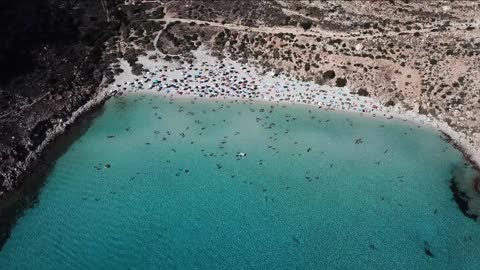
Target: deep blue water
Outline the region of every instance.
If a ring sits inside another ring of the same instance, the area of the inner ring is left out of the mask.
[[[261,104],[234,104],[227,102],[202,101],[193,103],[186,100],[169,101],[162,97],[133,95],[110,100],[106,105],[105,112],[93,122],[91,127],[57,162],[40,193],[37,204],[21,217],[0,254],[0,269],[480,269],[480,224],[464,216],[452,199],[449,183],[454,171],[465,167],[462,155],[433,131],[402,122],[364,118],[358,115],[320,111],[310,107]],[[236,157],[239,152],[247,153],[245,157]]]

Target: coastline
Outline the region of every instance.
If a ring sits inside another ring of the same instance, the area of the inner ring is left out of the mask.
[[[478,150],[469,143],[466,142],[465,135],[456,131],[446,124],[434,119],[415,114],[410,115],[406,110],[406,115],[399,112],[387,112],[382,114],[358,112],[350,110],[346,110],[339,108],[331,108],[327,109],[306,103],[298,103],[283,101],[273,101],[258,99],[241,99],[225,97],[223,98],[201,97],[194,96],[178,95],[173,94],[167,95],[161,93],[144,90],[140,90],[138,91],[125,91],[121,94],[131,95],[131,94],[154,95],[159,95],[169,99],[179,99],[197,101],[232,101],[237,102],[260,103],[267,105],[292,105],[307,106],[321,111],[341,113],[349,113],[369,118],[401,121],[431,129],[439,133],[443,139],[454,146],[457,150],[461,152],[465,159],[471,163],[476,170],[480,172],[480,156]]]
[[[159,94],[169,98],[223,100],[236,100],[256,102],[264,102],[268,104],[283,104],[287,105],[294,104],[311,106],[321,110],[330,111],[355,113],[364,117],[391,119],[403,121],[407,121],[413,124],[430,128],[439,132],[443,138],[453,144],[476,169],[480,173],[480,139],[476,141],[461,132],[457,131],[446,123],[432,117],[417,113],[411,110],[407,110],[400,105],[393,107],[386,107],[372,97],[360,97],[355,94],[351,94],[348,88],[342,88],[323,86],[308,82],[308,83],[326,92],[326,96],[331,100],[338,100],[346,97],[351,103],[356,98],[360,98],[358,102],[364,102],[372,105],[376,110],[371,110],[359,111],[359,106],[344,106],[344,103],[332,102],[327,106],[316,104],[316,101],[306,99],[302,100],[283,100],[268,94],[246,98],[230,96],[199,96],[199,92],[185,92],[181,93],[175,92],[169,93],[154,90],[152,86],[147,88],[141,81],[145,81],[145,84],[155,78],[151,71],[156,69],[160,66],[174,68],[182,68],[177,71],[180,72],[189,67],[198,68],[195,64],[181,64],[169,62],[163,60],[157,61],[149,59],[148,55],[139,57],[139,61],[144,67],[146,71],[141,75],[137,76],[132,74],[131,69],[127,63],[121,60],[120,62],[124,72],[115,77],[115,81],[111,86],[116,86],[116,90],[110,89],[111,93],[130,93]],[[237,62],[227,59],[220,61],[212,56],[208,55],[204,50],[200,49],[195,53],[196,59],[196,64],[202,61],[216,65],[225,65],[226,69],[234,68],[241,69],[245,67]],[[264,70],[259,70],[262,68],[249,66],[258,73],[253,75],[258,81],[271,79]],[[279,76],[279,80],[288,80],[292,85],[306,83],[289,76],[281,75],[274,75]],[[299,91],[300,95],[308,94],[309,93]],[[139,86],[131,83],[133,82],[140,82]],[[219,68],[216,72],[220,72]]]
[[[401,244],[403,239],[411,239],[411,252],[422,258],[424,241],[428,241],[436,258],[445,258],[446,250],[430,237],[429,228],[418,238],[418,224],[441,226],[442,236],[456,239],[447,247],[462,245],[465,230],[452,230],[452,222],[462,228],[480,229],[472,220],[463,217],[453,201],[447,184],[449,161],[462,164],[460,155],[431,132],[406,125],[402,127],[395,122],[375,121],[348,114],[323,113],[314,109],[308,115],[306,106],[279,106],[272,109],[267,105],[203,100],[193,104],[187,99],[173,101],[151,95],[135,94],[108,100],[103,107],[105,112],[94,121],[91,128],[58,161],[39,195],[39,202],[19,219],[2,251],[5,265],[20,265],[30,252],[23,252],[16,257],[18,250],[43,250],[41,243],[47,243],[48,251],[41,261],[63,262],[49,244],[62,243],[60,239],[74,239],[59,247],[78,255],[69,259],[63,265],[69,264],[73,260],[93,261],[92,257],[83,255],[83,251],[95,256],[88,247],[97,240],[102,242],[102,254],[121,254],[153,239],[152,234],[160,227],[147,224],[159,224],[177,236],[179,230],[188,230],[194,222],[212,211],[198,210],[189,198],[201,198],[209,208],[213,205],[238,218],[231,219],[228,215],[222,215],[223,219],[238,221],[243,218],[237,214],[252,208],[244,205],[266,209],[254,216],[258,222],[269,227],[260,216],[266,212],[294,204],[280,195],[285,194],[287,198],[298,198],[307,217],[315,213],[320,223],[343,212],[343,232],[359,220],[369,220]],[[368,234],[375,225],[364,225],[366,236],[359,248],[377,257],[377,253],[367,248],[370,243],[380,247],[381,252],[385,251],[387,237],[375,237]],[[403,143],[416,138],[438,148],[406,149]],[[306,241],[295,234],[277,233],[287,241],[279,247],[293,245],[294,250],[298,247],[290,236]],[[292,169],[285,174],[275,167],[281,159],[292,162]],[[125,223],[145,229],[133,235],[123,233]],[[171,218],[179,202],[185,202],[188,206],[182,215]],[[356,169],[349,168],[342,158],[338,159],[338,153],[347,153],[346,160],[352,160]],[[385,229],[397,213],[402,215],[394,229]],[[116,239],[115,235],[120,235],[122,243],[129,243],[118,248],[114,243],[103,240]],[[291,224],[298,224],[297,209],[291,207]],[[409,233],[396,237],[390,233],[407,227]],[[278,224],[285,224],[284,213],[275,212]],[[236,151],[244,151],[248,156],[236,161]],[[422,166],[415,160],[425,155],[429,161]],[[342,203],[349,194],[356,195],[349,205]],[[390,139],[375,141],[384,133],[391,134]],[[362,128],[363,124],[381,133],[376,136],[367,129]],[[317,135],[325,127],[326,142]],[[363,144],[354,144],[354,138],[364,138]],[[360,153],[363,149],[376,154],[366,156]],[[446,146],[449,150],[444,160],[441,152]],[[475,238],[467,247],[475,247],[479,239]],[[322,196],[325,189],[329,193],[332,188],[332,197]],[[219,148],[222,140],[227,140],[224,150]],[[441,161],[444,166],[437,167],[436,154]],[[191,192],[189,196],[184,196],[181,187]],[[337,133],[343,143],[335,145]],[[38,237],[29,237],[32,230],[37,232]],[[307,198],[316,198],[317,203],[310,203]],[[391,251],[395,255],[397,245],[393,244]],[[127,162],[120,157],[131,154]],[[380,166],[374,164],[376,160],[384,160]],[[330,209],[332,214],[327,214],[320,209]],[[213,178],[202,177],[210,171]],[[414,198],[409,197],[410,191],[418,195]],[[313,147],[309,155],[306,151],[307,147]],[[289,153],[303,154],[296,158]],[[406,171],[410,166],[416,173]],[[227,199],[216,199],[215,194]],[[222,203],[214,202],[230,202],[229,207]],[[108,170],[103,164],[112,164]],[[386,148],[390,149],[387,155],[383,153]],[[151,247],[159,246],[155,240]],[[354,127],[349,127],[349,117]],[[312,177],[312,182],[302,176]],[[245,235],[251,234],[249,226]],[[222,165],[222,169],[217,169],[216,164]],[[245,193],[251,194],[245,201]],[[239,226],[233,226],[233,234]],[[261,141],[260,148],[254,144]],[[180,172],[178,168],[190,170]],[[456,257],[462,258],[460,251]],[[74,243],[87,243],[79,246]]]
[[[18,178],[19,186],[11,192],[4,195],[0,200],[0,250],[8,239],[10,232],[16,221],[22,214],[26,210],[34,206],[37,201],[37,197],[40,190],[56,162],[68,149],[75,141],[87,131],[92,123],[103,111],[102,101],[94,106],[93,105],[81,113],[82,118],[77,116],[76,120],[64,128],[62,132],[59,132],[49,138],[49,143],[45,145],[43,151],[36,153],[36,156],[31,158],[30,165]]]
[[[125,61],[120,59],[120,66],[125,71],[115,76],[113,83],[108,84],[102,82],[95,96],[73,113],[69,119],[54,126],[47,134],[45,139],[36,150],[28,154],[26,160],[22,165],[23,172],[15,179],[6,179],[12,184],[17,182],[20,186],[24,184],[21,179],[28,178],[37,164],[38,160],[51,146],[55,139],[63,134],[85,114],[99,107],[110,97],[121,94],[148,94],[161,95],[167,98],[199,100],[226,100],[244,102],[259,102],[274,105],[295,105],[310,106],[316,109],[327,111],[353,113],[362,117],[379,118],[390,120],[406,121],[413,124],[431,128],[439,132],[445,140],[453,144],[464,156],[476,170],[480,172],[480,146],[469,143],[466,135],[456,131],[447,124],[433,118],[410,111],[406,111],[401,107],[385,107],[370,97],[361,97],[363,101],[369,102],[369,104],[375,106],[375,110],[359,111],[357,107],[350,107],[334,102],[324,106],[303,100],[284,100],[276,98],[270,95],[249,97],[245,98],[229,96],[201,97],[194,93],[187,93],[183,94],[159,92],[147,87],[141,83],[137,86],[131,82],[140,82],[148,77],[152,78],[156,76],[149,72],[160,66],[177,67],[186,67],[190,64],[180,64],[176,62],[158,61],[149,59],[148,55],[139,57],[139,62],[145,67],[145,72],[141,75],[134,75],[129,64]],[[310,83],[316,87],[321,88],[332,101],[346,97],[350,98],[359,97],[355,94],[351,94],[347,88],[333,88]],[[198,50],[196,61],[205,60],[217,64],[222,63],[226,66],[241,67],[239,63],[228,59],[220,61],[212,56],[207,55],[205,51]],[[289,76],[281,75],[274,75],[280,80],[289,80],[293,85],[306,83]],[[258,67],[250,66],[258,73],[253,75],[260,81],[270,77]],[[7,201],[3,193],[1,201]]]
[[[142,79],[145,73],[138,76],[131,75],[132,65],[137,73],[143,66],[149,70],[161,64],[172,65],[162,60],[152,61],[149,57],[154,56],[156,58],[162,55],[171,59],[190,59],[190,55],[198,56],[206,46],[212,49],[211,53],[231,55],[224,60],[231,63],[236,59],[250,62],[250,55],[246,52],[255,50],[255,60],[258,55],[262,61],[252,61],[258,63],[263,63],[275,70],[301,71],[302,72],[292,72],[298,74],[310,75],[305,77],[316,80],[315,76],[325,82],[324,71],[336,72],[330,80],[334,78],[345,80],[344,84],[352,87],[334,89],[327,94],[337,100],[344,94],[354,90],[367,89],[379,98],[366,98],[377,107],[376,112],[360,112],[365,117],[395,118],[438,130],[446,140],[449,141],[480,171],[480,133],[477,132],[470,125],[475,122],[473,107],[462,107],[472,102],[467,102],[467,99],[474,101],[476,95],[467,95],[463,103],[451,99],[452,91],[445,93],[451,102],[450,112],[455,112],[451,115],[444,110],[444,103],[437,103],[442,110],[435,110],[433,104],[426,105],[431,99],[422,99],[420,97],[433,97],[428,94],[414,96],[418,91],[425,90],[418,84],[419,75],[410,68],[417,65],[407,59],[401,61],[403,65],[401,68],[395,60],[403,55],[378,49],[378,52],[371,52],[378,42],[382,47],[385,40],[379,37],[381,32],[387,31],[388,35],[384,37],[396,39],[403,35],[408,35],[406,40],[399,40],[407,50],[403,53],[417,57],[421,69],[435,69],[435,82],[431,86],[429,82],[425,87],[430,86],[433,90],[436,85],[439,94],[444,85],[463,88],[473,85],[472,90],[476,89],[475,84],[463,84],[468,77],[475,79],[478,71],[474,69],[467,69],[476,58],[470,58],[478,55],[464,47],[463,53],[447,50],[443,56],[435,55],[435,59],[428,59],[434,56],[429,54],[425,57],[416,52],[424,52],[427,43],[427,52],[431,44],[423,41],[441,38],[444,34],[452,34],[453,36],[447,36],[447,40],[459,34],[469,39],[477,36],[478,24],[476,22],[464,30],[464,16],[475,16],[475,13],[465,13],[462,8],[470,6],[452,6],[442,12],[453,12],[450,20],[454,26],[463,26],[455,29],[442,29],[441,31],[430,31],[435,23],[421,23],[419,32],[402,28],[404,25],[400,24],[400,30],[387,27],[380,32],[371,28],[368,21],[368,27],[373,32],[360,34],[356,25],[351,30],[355,30],[354,33],[346,33],[347,28],[338,28],[335,32],[345,32],[345,35],[331,36],[329,32],[322,32],[321,22],[325,19],[329,22],[344,27],[345,18],[337,14],[327,18],[315,18],[301,12],[288,13],[292,12],[292,6],[286,2],[275,16],[279,16],[278,21],[273,20],[262,27],[260,23],[247,26],[224,12],[233,6],[229,5],[218,5],[213,8],[218,9],[220,15],[225,13],[225,22],[215,22],[204,12],[192,17],[198,7],[171,3],[159,5],[153,3],[126,2],[122,4],[116,0],[103,6],[82,3],[78,7],[97,19],[84,24],[89,27],[82,27],[81,32],[86,34],[80,35],[85,38],[75,40],[74,44],[79,44],[79,53],[82,57],[72,58],[74,62],[96,64],[107,73],[102,75],[111,80],[117,72],[123,72],[115,77],[115,81]],[[94,97],[88,99],[86,104],[76,110],[71,116],[66,116],[63,123],[53,125],[38,125],[42,132],[51,129],[34,148],[29,145],[33,140],[26,135],[37,136],[35,130],[29,130],[32,127],[35,129],[37,127],[26,121],[21,123],[21,130],[24,128],[30,131],[16,136],[6,136],[5,148],[15,154],[5,153],[9,163],[7,169],[0,177],[6,189],[0,190],[1,200],[11,190],[21,186],[21,179],[32,166],[34,162],[53,140],[53,138],[64,132],[83,113],[96,105],[94,103],[102,103],[115,89],[115,83],[102,86],[107,88],[101,93],[95,90]],[[109,14],[109,7],[122,7],[129,11],[134,6],[139,12],[126,12],[126,19],[138,21],[145,30],[145,40],[140,37],[120,37],[120,49],[115,47],[116,42],[111,42],[106,39],[111,36],[119,36],[116,28],[105,28],[104,22],[110,23],[110,21],[123,24],[124,20],[118,16],[120,13]],[[288,16],[298,15],[313,23],[310,30],[299,28],[301,25],[282,22],[286,14]],[[90,63],[89,57],[95,55],[81,43],[86,42],[90,46],[103,50],[108,49],[108,53],[104,63],[93,57],[95,62]],[[392,80],[376,80],[377,76],[384,73],[375,71],[378,67],[398,69],[392,75]],[[341,104],[333,104],[325,109],[331,111],[348,111],[358,113],[358,110],[344,109]],[[55,9],[50,19],[65,15],[77,17],[77,13],[64,13],[63,9]],[[56,79],[55,76],[47,80],[51,82],[63,81],[63,79],[72,80],[67,76],[70,72],[62,72]],[[406,95],[407,102],[392,96],[398,85],[403,90],[399,92]],[[69,96],[53,95],[49,99],[75,99],[75,93],[69,93]],[[462,121],[457,121],[463,111],[470,122],[467,126],[462,126]],[[61,66],[55,57],[48,57],[46,63],[52,66]],[[60,33],[71,32],[72,29],[63,28],[64,25],[58,24],[58,29],[54,28]],[[308,104],[308,102],[285,101],[285,104],[303,104],[318,107],[316,104]],[[385,92],[388,87],[395,88],[380,99],[379,92]],[[265,19],[264,15],[272,13],[260,13],[259,17],[252,17],[253,21]],[[128,61],[128,64],[123,60],[123,63],[117,66],[115,61],[121,56]],[[273,99],[255,98],[256,101],[279,102]],[[241,33],[251,36],[244,41],[239,42]],[[19,12],[21,17],[31,18],[32,14]],[[393,108],[382,105],[390,98]],[[431,14],[416,14],[420,18],[429,18]],[[382,91],[377,91],[379,85],[367,81],[372,80],[381,84]],[[424,40],[417,44],[414,37],[421,36]],[[418,8],[407,4],[406,9],[414,11]],[[16,52],[17,46],[7,46],[11,52]],[[455,120],[451,127],[447,122],[438,119]],[[102,28],[107,35],[96,36]],[[357,74],[359,69],[362,76],[352,77],[351,74]],[[302,82],[290,76],[283,77],[288,79]],[[364,21],[364,18],[354,16],[355,20]],[[254,42],[254,46],[248,44],[253,43],[249,38],[262,42]],[[277,33],[266,40],[267,34]],[[355,9],[360,14],[366,11],[360,9]],[[254,6],[244,6],[245,10],[253,8]],[[321,59],[323,60],[319,67],[316,63]],[[326,7],[320,4],[317,8],[324,9]],[[29,45],[29,42],[22,42],[20,45]],[[276,60],[275,53],[282,56]],[[113,63],[108,70],[105,65]],[[152,8],[159,8],[151,14]],[[261,6],[255,6],[256,9],[262,10]],[[393,43],[389,47],[396,47],[397,44]],[[76,54],[67,53],[68,56],[75,56]],[[431,78],[429,74],[425,74],[425,78]],[[477,189],[480,193],[480,180]],[[42,50],[47,50],[47,47],[41,46]],[[54,2],[47,4],[55,7]],[[410,94],[403,90],[412,90]],[[391,8],[382,4],[380,7]],[[25,81],[32,81],[30,76]],[[318,44],[313,45],[314,38]],[[95,77],[97,82],[102,78]],[[246,18],[251,15],[242,14]],[[374,62],[378,62],[379,66],[374,65]],[[361,77],[372,74],[375,76]],[[379,9],[381,15],[384,10]],[[37,37],[30,34],[30,38]],[[457,92],[453,91],[453,98]],[[350,94],[349,97],[358,97]],[[433,109],[431,114],[428,109]],[[289,56],[293,52],[294,57]],[[448,68],[444,68],[443,62]],[[448,77],[446,81],[442,77]],[[444,90],[452,90],[451,87]],[[184,96],[177,95],[176,98]],[[349,67],[344,65],[347,62]]]
[[[411,1],[360,2],[352,1],[219,0],[133,1],[104,0],[96,2],[48,0],[6,3],[1,11],[6,29],[0,49],[0,60],[7,67],[0,75],[0,263],[0,269],[83,265],[94,268],[106,257],[118,255],[116,259],[102,261],[111,268],[155,264],[183,267],[188,259],[220,265],[241,265],[240,260],[255,261],[267,268],[273,265],[260,250],[268,250],[274,259],[295,265],[376,266],[407,266],[422,265],[426,268],[473,267],[480,250],[480,67],[480,4],[473,1],[450,1],[434,3]],[[232,252],[229,231],[247,252]],[[207,255],[185,258],[185,249],[194,250],[194,244]],[[237,213],[257,207],[262,215]],[[279,164],[288,164],[287,173],[277,173]],[[314,249],[330,254],[320,261]],[[143,158],[124,162],[124,154]],[[254,238],[248,235],[251,228],[262,234]],[[217,239],[225,243],[216,255]],[[291,219],[277,209],[290,209]],[[268,140],[256,136],[257,127],[263,133]],[[218,224],[225,225],[219,239]],[[142,245],[145,252],[131,252]],[[199,179],[214,182],[213,188]],[[205,219],[204,214],[221,213]],[[267,225],[263,231],[253,225]],[[212,244],[213,249],[205,249],[205,243]],[[350,155],[339,156],[346,149]]]
[[[105,101],[112,96],[125,94],[160,95],[170,99],[181,99],[190,100],[252,102],[270,105],[294,105],[307,106],[319,110],[352,114],[358,115],[362,117],[400,121],[405,121],[415,125],[431,128],[439,132],[445,140],[453,144],[474,167],[478,171],[480,171],[480,151],[468,142],[465,135],[458,132],[446,124],[424,115],[417,114],[412,111],[402,111],[401,107],[390,108],[380,105],[373,98],[367,97],[361,98],[378,107],[376,111],[358,111],[358,107],[342,107],[340,103],[332,103],[328,106],[320,106],[314,103],[295,100],[277,100],[268,96],[248,98],[242,98],[230,96],[202,97],[191,94],[168,93],[157,91],[147,87],[131,85],[131,82],[145,80],[149,71],[137,76],[132,74],[129,64],[120,59],[120,64],[124,72],[115,76],[115,81],[109,85],[102,83],[94,97],[85,104],[76,110],[68,120],[56,125],[47,135],[45,139],[37,149],[29,154],[23,166],[24,172],[16,179],[12,179],[21,185],[11,193],[4,196],[0,202],[0,209],[5,210],[0,218],[3,226],[0,230],[0,249],[8,238],[9,231],[23,210],[28,209],[34,202],[36,195],[51,166],[59,156],[54,154],[46,162],[42,158],[60,147],[65,151],[69,144],[62,148],[64,144],[58,145],[57,140],[64,135],[69,137],[71,127],[86,126],[94,119],[84,116],[100,108],[101,108]],[[146,69],[152,70],[161,65],[178,66],[176,62],[151,61],[146,57],[141,57],[140,60]],[[330,88],[332,100],[352,96],[347,88]],[[279,77],[279,81],[287,79],[295,83],[305,83],[291,77]],[[265,79],[268,75],[255,74],[259,80]],[[464,194],[460,189],[454,196]],[[232,61],[228,64],[239,65],[229,59],[224,61]],[[209,55],[210,60],[219,61]],[[315,87],[326,88],[323,86],[315,85]],[[73,132],[74,137],[78,132]],[[125,89],[119,89],[119,85]],[[204,59],[205,55],[199,57]],[[26,179],[34,180],[23,181]]]
[[[86,113],[103,104],[109,97],[109,88],[103,81],[99,86],[100,90],[96,92],[95,96],[86,103],[73,112],[71,116],[65,121],[59,123],[55,125],[48,131],[47,131],[45,139],[41,143],[35,150],[30,152],[22,163],[19,167],[22,170],[17,177],[13,178],[13,177],[8,178],[8,176],[4,181],[4,186],[13,186],[20,183],[19,179],[25,178],[29,171],[35,167],[35,163],[49,145],[54,141],[57,136],[61,135],[72,125],[76,122],[79,117]],[[4,195],[0,191],[0,198]]]

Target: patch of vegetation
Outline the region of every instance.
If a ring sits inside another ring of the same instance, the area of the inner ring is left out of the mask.
[[[370,96],[369,92],[364,88],[360,88],[357,92],[358,95],[361,96]]]
[[[329,71],[325,71],[323,74],[323,79],[328,80],[335,78],[336,75],[334,71],[332,70],[327,70]]]
[[[347,79],[345,78],[337,78],[336,81],[336,86],[339,87],[345,87],[347,83]]]
[[[311,29],[311,28],[313,25],[311,21],[302,21],[301,23],[300,21],[300,26],[306,31],[310,29]]]

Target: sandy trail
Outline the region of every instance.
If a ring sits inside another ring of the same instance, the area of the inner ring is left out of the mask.
[[[247,31],[270,34],[290,34],[306,36],[337,38],[346,40],[365,39],[369,39],[381,37],[391,37],[400,36],[406,34],[423,33],[427,33],[432,35],[449,33],[454,34],[462,33],[466,31],[467,25],[463,23],[452,23],[451,27],[460,28],[452,30],[440,32],[431,32],[433,28],[425,28],[418,30],[407,30],[400,32],[387,32],[380,34],[363,34],[356,32],[348,34],[339,34],[339,32],[330,31],[318,28],[313,28],[309,30],[305,31],[303,29],[296,27],[268,27],[264,26],[260,27],[254,27],[228,23],[221,23],[201,20],[170,17],[166,17],[161,19],[148,19],[155,22],[163,21],[169,23],[177,21],[185,23],[208,24],[208,25],[232,30],[243,31]],[[469,25],[477,28],[480,26],[480,22],[476,22]],[[477,29],[471,31],[480,31]]]

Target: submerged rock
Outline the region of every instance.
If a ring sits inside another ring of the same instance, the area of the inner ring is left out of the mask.
[[[478,217],[478,215],[473,213],[470,211],[469,202],[471,199],[466,193],[460,190],[456,183],[454,178],[453,177],[450,181],[450,188],[453,194],[453,199],[457,204],[458,207],[465,216],[472,219],[476,221]]]

